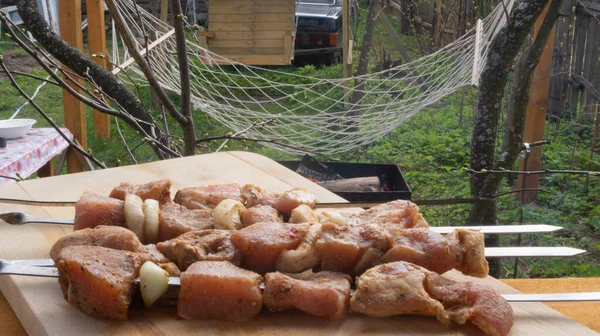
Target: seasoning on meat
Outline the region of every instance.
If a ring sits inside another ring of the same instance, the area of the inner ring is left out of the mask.
[[[453,321],[460,324],[464,324],[469,320],[483,330],[487,335],[498,336],[505,336],[510,330],[513,323],[513,312],[507,301],[487,286],[469,282],[459,283],[443,278],[437,274],[419,266],[406,262],[394,262],[377,266],[367,271],[356,280],[356,290],[350,301],[350,310],[373,317],[383,317],[406,314],[436,316],[439,321],[446,323]]]
[[[307,205],[313,209],[317,201],[316,196],[301,189],[293,189],[280,194],[271,192],[251,184],[247,184],[242,188],[241,193],[246,203],[246,208],[250,208],[259,204],[272,206],[281,213],[287,216],[291,215],[292,210],[303,204]]]
[[[304,239],[311,224],[293,224],[273,222],[264,222],[255,224],[232,233],[231,240],[233,244],[240,252],[242,256],[242,267],[261,274],[274,270],[276,262],[283,251],[296,249]]]
[[[169,203],[161,207],[159,218],[159,241],[164,241],[175,238],[189,231],[198,230],[209,229],[213,228],[212,210],[203,210],[199,209],[191,210],[177,203]]]
[[[291,215],[289,221],[291,223],[298,223],[315,222],[319,222],[319,218],[314,211],[310,206],[305,204],[301,204],[291,211]]]
[[[260,284],[263,280],[262,276],[253,272],[242,269],[226,261],[200,261],[191,265],[186,271],[181,274],[181,286],[177,308],[178,315],[185,319],[214,319],[238,322],[249,320],[260,313],[263,302]]]
[[[463,259],[461,264],[455,267],[464,274],[476,277],[481,277],[483,278],[487,276],[489,272],[489,265],[485,257],[485,253],[484,234],[478,231],[461,229],[457,229],[457,230],[463,251]]]
[[[56,265],[59,272],[59,281],[65,299],[83,312],[96,318],[126,320],[129,306],[135,289],[134,281],[141,265],[137,253],[96,246],[69,246],[60,251]]]
[[[94,228],[88,228],[73,232],[61,237],[55,242],[50,251],[50,257],[56,262],[59,254],[61,250],[69,246],[100,246],[120,250],[136,252],[143,246],[135,234],[131,231],[122,227],[108,226],[99,226]]]
[[[184,234],[176,238],[157,244],[157,248],[168,258],[176,263],[183,272],[192,264],[197,261],[228,261],[237,266],[240,264],[241,256],[237,249],[233,245],[230,239],[232,232],[224,230],[202,230],[198,231],[192,231]]]
[[[107,226],[117,226],[126,227],[124,208],[124,201],[99,195],[91,192],[85,192],[75,204],[74,230],[80,230],[86,228],[91,228],[102,225]]]
[[[338,320],[344,318],[347,312],[351,288],[351,279],[347,274],[325,271],[313,274],[311,270],[300,274],[285,274],[277,272],[265,274],[265,289],[263,295],[263,304],[272,311],[280,311],[294,308],[312,315],[324,317],[333,320]]]
[[[421,214],[417,205],[407,200],[395,200],[397,201],[388,202],[371,208],[362,212],[348,216],[347,221],[348,225],[361,225],[368,222],[375,223],[396,228],[409,228],[428,227],[428,225]]]
[[[322,224],[322,233],[316,244],[316,247],[321,257],[321,269],[351,274],[358,274],[363,270],[354,269],[358,264],[363,267],[370,266],[372,258],[382,256],[390,247],[390,235],[376,224],[367,224],[359,226],[340,226],[329,223],[327,224]],[[368,258],[370,261],[360,261],[364,257]]]
[[[117,187],[114,188],[109,195],[109,197],[124,200],[127,194],[134,194],[140,197],[142,200],[151,199],[157,200],[162,205],[171,202],[171,195],[170,191],[171,185],[171,181],[165,179],[157,181],[153,181],[145,184],[138,184],[122,183]]]
[[[241,216],[242,226],[245,227],[261,222],[283,222],[277,210],[269,205],[265,205],[259,204],[252,207],[248,208],[243,212]]]
[[[312,268],[320,264],[320,256],[316,248],[316,243],[321,234],[321,229],[322,225],[319,223],[310,223],[310,226],[304,238],[297,248],[289,250],[282,251],[276,262],[275,269],[282,272],[297,273],[312,269]]]
[[[179,276],[181,272],[177,265],[160,252],[154,244],[148,244],[146,245],[142,245],[138,251],[139,256],[142,266],[146,261],[150,261],[157,265],[169,273],[170,276]]]
[[[189,209],[201,209],[210,210],[215,208],[219,203],[225,199],[231,199],[243,202],[243,199],[241,193],[241,186],[237,184],[218,184],[214,185],[186,188],[178,191],[175,196],[174,201],[175,202],[184,206]]]

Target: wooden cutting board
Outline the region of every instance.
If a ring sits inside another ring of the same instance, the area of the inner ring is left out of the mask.
[[[177,319],[175,308],[132,309],[129,321],[104,321],[91,318],[69,305],[63,298],[57,280],[17,276],[0,276],[0,289],[29,335],[81,335],[85,334],[162,335],[170,334],[279,335],[296,335],[308,333],[322,335],[394,334],[413,335],[481,335],[479,329],[470,325],[445,327],[430,317],[403,316],[381,319],[370,318],[352,313],[343,321],[329,321],[298,312],[272,313],[264,311],[258,318],[246,323],[230,323],[218,321],[189,321]],[[301,187],[315,194],[321,202],[336,202],[342,199],[271,160],[256,154],[241,152],[227,152],[90,172],[53,177],[0,186],[0,197],[6,197],[42,200],[77,200],[85,190],[107,195],[120,182],[143,183],[153,180],[167,178],[173,182],[173,191],[185,187],[221,183],[250,183],[276,191],[282,191],[295,187]],[[72,228],[68,226],[28,225],[17,227],[8,225],[2,222],[0,226],[0,257],[7,259],[48,258],[48,251],[57,238],[69,232]],[[594,331],[577,323],[544,305],[537,303],[511,304],[515,312],[515,323],[510,335],[598,335]],[[57,217],[73,217],[73,208],[29,207],[2,204],[0,212],[21,211],[34,215]],[[517,291],[492,278],[482,279],[469,279],[490,285],[501,293],[517,293]],[[447,272],[448,277],[461,281],[468,278],[457,272]]]

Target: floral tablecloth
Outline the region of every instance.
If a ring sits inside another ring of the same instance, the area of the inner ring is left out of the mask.
[[[68,142],[53,128],[32,128],[24,137],[17,139],[7,140],[7,147],[0,149],[0,175],[3,176],[15,177],[19,176],[24,179],[36,172],[49,161],[54,157],[58,155],[69,146]],[[0,184],[14,182],[16,180],[0,177]],[[72,135],[65,127],[60,130],[71,139],[73,139]]]

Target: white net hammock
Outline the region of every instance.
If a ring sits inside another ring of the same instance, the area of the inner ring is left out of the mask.
[[[257,67],[234,62],[203,48],[194,39],[187,39],[187,45],[192,81],[192,102],[196,109],[194,113],[206,113],[234,132],[244,132],[245,137],[278,142],[288,146],[283,147],[271,142],[266,145],[289,153],[316,152],[324,155],[339,153],[374,142],[392,131],[409,118],[444,97],[465,86],[476,84],[486,60],[491,40],[506,22],[505,9],[498,5],[491,14],[465,35],[434,53],[385,71],[372,73],[359,77],[343,78],[340,66],[339,78],[318,78],[303,76],[299,70],[293,73],[273,67]],[[180,92],[178,64],[175,54],[175,38],[172,28],[130,1],[120,0],[118,6],[131,31],[138,36],[148,35],[150,42],[148,48],[138,44],[139,50],[151,56],[153,69],[161,85],[166,89],[176,93]],[[119,48],[117,32],[113,28],[113,42],[112,61],[123,66],[131,77],[142,80],[143,76],[125,49]],[[354,103],[344,104],[345,98],[350,101],[355,90],[363,91],[362,98]],[[505,2],[506,11],[511,12],[515,0]],[[364,83],[356,89],[353,84],[358,80]]]

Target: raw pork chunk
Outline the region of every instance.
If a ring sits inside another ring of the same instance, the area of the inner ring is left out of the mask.
[[[333,320],[338,320],[344,318],[348,309],[348,303],[350,298],[351,284],[350,276],[342,273],[325,271],[313,274],[311,270],[306,272],[297,274],[269,273],[265,275],[265,289],[263,295],[263,304],[272,311],[280,311],[295,308],[312,315],[324,317]]]
[[[212,210],[203,210],[199,209],[191,210],[183,206],[176,203],[169,203],[161,207],[159,218],[159,241],[163,241],[175,238],[187,232],[195,230],[200,230],[213,228]]]
[[[153,181],[145,184],[137,184],[137,185],[126,183],[122,183],[117,187],[114,188],[109,195],[109,197],[124,200],[127,194],[134,194],[138,196],[143,200],[150,199],[156,200],[162,205],[171,201],[171,195],[170,191],[171,185],[171,181],[165,179],[157,181]]]
[[[261,222],[282,222],[282,221],[277,210],[271,206],[267,205],[262,205],[260,204],[249,208],[244,211],[241,216],[242,225],[245,227]]]
[[[127,320],[128,310],[135,287],[134,281],[141,265],[137,253],[112,249],[96,246],[69,246],[60,251],[56,265],[59,272],[59,281],[65,299],[83,312],[91,316],[104,319],[110,319]]]
[[[237,249],[233,246],[230,239],[232,232],[225,230],[202,230],[198,231],[192,231],[184,234],[176,238],[157,244],[157,248],[166,256],[171,260],[175,261],[181,270],[186,270],[189,266],[197,261],[228,261],[237,266],[240,264],[241,256]]]
[[[264,222],[255,224],[232,233],[231,240],[233,244],[240,252],[242,256],[242,267],[261,274],[275,270],[275,264],[283,251],[296,249],[304,239],[311,224],[293,224],[273,222]]]
[[[262,294],[259,286],[263,279],[260,275],[237,267],[226,261],[200,261],[191,265],[186,271],[181,274],[181,286],[177,308],[178,316],[187,319],[214,319],[238,322],[249,320],[260,313],[262,306]]]
[[[240,192],[241,186],[237,184],[215,184],[217,185],[212,185],[197,187],[186,188],[178,191],[175,196],[174,201],[190,209],[213,209],[222,201],[226,199],[232,199],[237,200],[243,203],[244,201]]]
[[[126,227],[124,208],[124,201],[104,196],[89,192],[85,192],[75,205],[74,230],[80,230],[86,228],[91,228],[102,225],[109,226],[117,226]]]
[[[58,239],[52,247],[50,251],[50,257],[56,262],[59,254],[61,250],[69,246],[100,246],[120,250],[135,252],[139,250],[142,246],[136,235],[131,231],[122,227],[108,226],[100,226],[93,228],[88,228],[73,232]]]

